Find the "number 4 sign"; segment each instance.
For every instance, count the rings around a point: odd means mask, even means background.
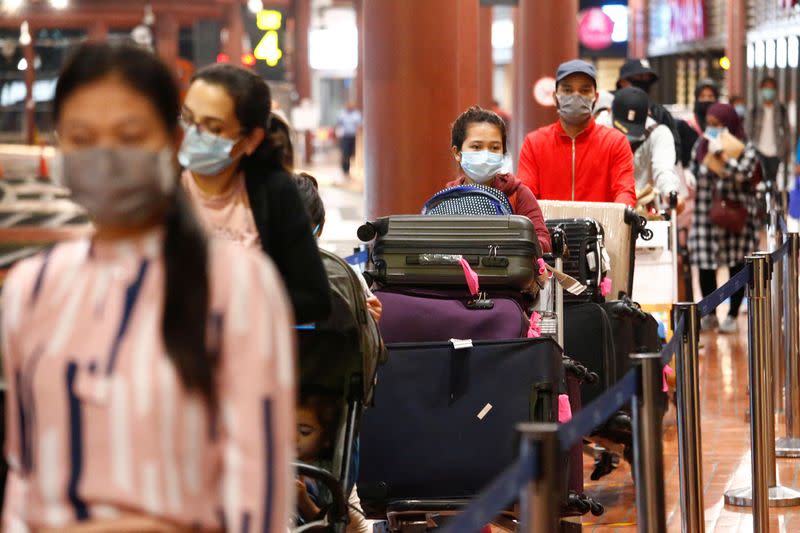
[[[257,27],[266,32],[263,38],[255,48],[253,53],[256,58],[260,60],[264,60],[268,66],[273,67],[277,66],[283,55],[280,45],[278,32],[282,27],[282,13],[275,10],[262,10],[257,15]]]

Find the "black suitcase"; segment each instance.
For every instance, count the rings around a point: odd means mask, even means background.
[[[588,287],[586,291],[579,295],[575,295],[564,292],[564,302],[574,302],[603,301],[603,297],[600,290],[600,284],[604,276],[603,259],[604,254],[603,243],[604,232],[602,226],[595,220],[591,218],[567,218],[565,219],[551,219],[546,221],[547,229],[562,228],[565,234],[568,254],[563,261],[563,271]]]
[[[379,371],[374,406],[364,412],[361,429],[360,471],[358,488],[363,506],[369,516],[379,518],[390,500],[455,499],[474,496],[518,457],[519,445],[516,424],[528,420],[555,422],[557,418],[557,397],[563,374],[561,349],[550,339],[522,339],[518,340],[474,342],[471,348],[455,349],[453,343],[388,344],[389,360]]]
[[[610,322],[614,341],[615,359],[616,364],[615,373],[619,380],[632,366],[629,355],[633,353],[657,353],[661,351],[663,344],[658,331],[658,323],[652,315],[643,311],[637,304],[627,299],[606,302],[604,306]]]
[[[618,378],[616,357],[613,332],[611,323],[603,305],[593,302],[564,305],[564,351],[566,355],[584,365],[589,371],[594,372],[599,376],[599,380],[593,383],[584,382],[581,387],[581,395],[582,403],[586,404],[593,400],[615,383]]]
[[[530,285],[536,274],[535,260],[541,256],[541,248],[532,222],[525,216],[446,216],[401,215],[381,218],[359,228],[358,237],[365,242],[375,239],[372,249],[372,266],[367,273],[380,284],[390,286],[462,287],[466,285],[464,272],[458,260],[463,256],[479,276],[481,287],[524,289]]]

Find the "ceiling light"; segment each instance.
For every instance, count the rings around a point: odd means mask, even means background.
[[[68,7],[69,5],[69,0],[50,0],[50,5],[55,9],[64,9]]]
[[[18,63],[17,68],[19,71],[23,71],[27,70],[28,66],[28,62],[27,62],[26,58],[21,58],[19,62]]]
[[[10,11],[15,11],[22,7],[24,0],[3,0],[0,3],[3,9]]]
[[[248,9],[253,13],[255,14],[263,10],[263,0],[248,0],[247,5]]]

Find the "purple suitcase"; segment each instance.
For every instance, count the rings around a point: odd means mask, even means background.
[[[508,296],[489,296],[494,306],[490,309],[471,309],[466,305],[472,298],[464,291],[453,293],[420,289],[382,289],[374,292],[383,305],[383,313],[379,325],[381,334],[385,343],[399,343],[445,342],[452,339],[493,340],[503,340],[527,337],[529,322],[519,301]]]

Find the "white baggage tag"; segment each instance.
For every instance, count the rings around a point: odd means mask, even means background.
[[[450,339],[449,343],[450,342],[456,350],[471,348],[474,346],[471,339],[462,340],[460,339]]]

